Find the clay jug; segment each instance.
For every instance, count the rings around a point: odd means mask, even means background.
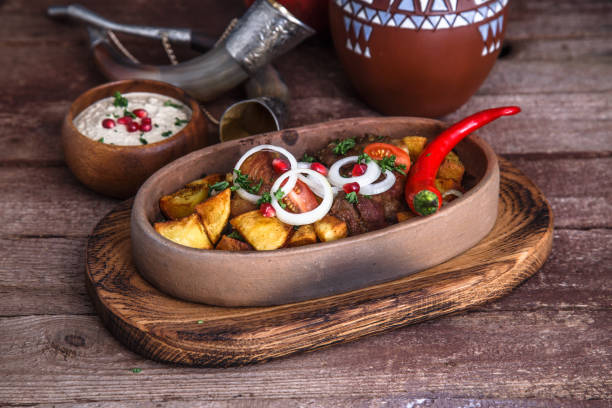
[[[337,54],[356,89],[367,102],[378,111],[390,115],[408,115],[436,117],[455,111],[473,95],[485,79],[499,54],[506,27],[506,15],[508,0],[329,0],[330,27]]]

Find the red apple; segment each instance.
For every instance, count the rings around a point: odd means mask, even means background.
[[[289,10],[294,15],[299,19],[320,33],[328,30],[328,0],[276,0]],[[245,5],[248,7],[255,1],[253,0],[244,0]]]

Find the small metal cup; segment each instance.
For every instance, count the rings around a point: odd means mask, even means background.
[[[227,108],[221,117],[219,125],[219,135],[222,142],[241,138],[261,133],[277,131],[284,127],[287,117],[287,111],[286,106],[283,102],[276,98],[264,97],[258,97],[241,101],[234,104]]]

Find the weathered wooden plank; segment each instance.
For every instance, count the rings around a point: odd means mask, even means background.
[[[344,397],[309,398],[261,398],[253,399],[247,396],[236,399],[218,401],[184,400],[178,396],[176,400],[163,399],[158,401],[148,399],[134,402],[116,401],[105,401],[103,406],[107,408],[140,408],[159,407],[161,403],[166,408],[197,408],[201,407],[212,408],[275,408],[298,407],[355,408],[371,408],[375,407],[396,408],[455,408],[459,407],[472,408],[596,408],[609,406],[609,401],[597,400],[581,401],[577,400],[541,399],[514,399],[446,398],[422,398],[417,395],[395,395],[365,398],[348,396]],[[81,403],[53,404],[53,408],[98,408],[102,405],[98,402]],[[403,394],[412,394],[408,392]]]
[[[55,238],[22,238],[0,239],[0,299],[0,316],[76,314],[90,314],[95,313],[85,289],[84,278],[84,250],[86,241],[84,237],[75,239]],[[609,306],[612,292],[609,282],[609,267],[612,263],[612,254],[609,250],[612,245],[612,230],[561,230],[555,232],[552,252],[549,259],[537,274],[507,296],[477,309],[481,311],[530,311],[542,309],[559,310],[577,309],[584,310],[602,310]],[[44,256],[31,256],[42,252]]]
[[[101,196],[87,189],[78,182],[66,167],[26,168],[0,167],[0,232],[3,236],[16,234],[21,235],[33,235],[70,236],[83,237],[91,231],[100,218],[116,205],[119,201]]]
[[[0,319],[0,346],[4,378],[0,385],[0,404],[67,403],[78,401],[127,401],[182,399],[216,400],[272,398],[368,398],[384,395],[418,395],[423,399],[443,395],[447,398],[525,398],[548,399],[556,398],[587,399],[609,398],[612,385],[612,346],[608,328],[612,322],[609,312],[559,311],[528,312],[476,313],[442,319],[401,329],[346,345],[256,366],[222,370],[212,369],[175,368],[144,360],[118,344],[93,316],[18,317]],[[143,369],[138,373],[132,372],[132,368]]]

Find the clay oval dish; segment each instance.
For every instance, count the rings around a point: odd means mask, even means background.
[[[179,88],[163,82],[133,79],[107,83],[91,89],[82,94],[74,101],[65,117],[62,128],[62,143],[66,163],[74,175],[85,185],[96,192],[113,197],[122,198],[133,196],[144,181],[152,174],[166,164],[190,152],[216,142],[207,134],[207,124],[196,100],[192,98]],[[192,110],[191,118],[184,128],[169,138],[160,142],[137,146],[125,146],[102,143],[83,135],[76,127],[73,121],[87,107],[100,100],[112,96],[117,91],[123,94],[134,92],[149,92],[168,96],[179,100]]]
[[[131,234],[133,257],[136,266],[145,279],[164,292],[181,299],[220,306],[258,306],[286,304],[345,292],[400,278],[444,262],[472,247],[488,234],[496,221],[499,196],[499,167],[496,155],[484,141],[474,136],[466,138],[455,148],[466,167],[466,173],[474,178],[475,184],[463,197],[452,202],[433,215],[414,219],[379,230],[327,243],[321,243],[295,248],[258,252],[236,252],[192,249],[167,240],[154,230],[152,223],[161,219],[158,203],[159,198],[176,190],[205,173],[229,172],[242,154],[255,145],[272,144],[284,147],[299,158],[306,151],[313,152],[335,139],[360,136],[369,133],[400,137],[411,135],[434,137],[444,129],[444,123],[435,120],[418,118],[360,118],[342,120],[254,136],[201,149],[171,163],[157,172],[146,181],[136,195],[131,216]]]

